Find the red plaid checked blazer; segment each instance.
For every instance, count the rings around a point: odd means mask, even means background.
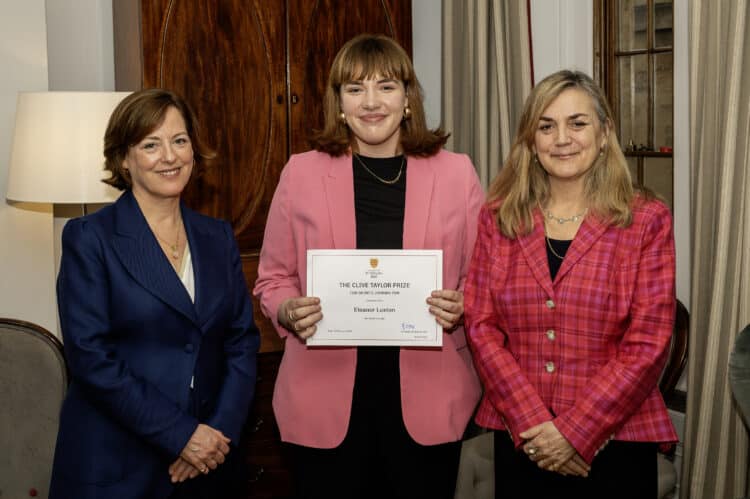
[[[673,326],[675,305],[674,288],[674,245],[670,212],[662,202],[638,199],[634,203],[632,224],[626,228],[611,227],[590,216],[585,219],[570,246],[554,282],[550,278],[541,211],[535,210],[533,232],[512,240],[502,235],[495,222],[491,207],[485,206],[480,215],[478,235],[465,287],[465,313],[468,338],[485,391],[475,419],[480,426],[508,430],[518,446],[522,444],[517,435],[535,425],[550,420],[588,463],[609,439],[672,443],[678,440],[657,385],[664,364]]]

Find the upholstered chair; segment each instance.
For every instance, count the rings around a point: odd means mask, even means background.
[[[60,340],[41,327],[27,322],[0,318],[0,498],[47,497],[58,424],[59,413],[67,385],[67,373]]]

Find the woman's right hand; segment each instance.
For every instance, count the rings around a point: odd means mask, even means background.
[[[316,324],[323,318],[319,297],[298,297],[287,299],[280,305],[277,315],[278,323],[288,330],[294,333],[302,339],[306,339],[314,334],[317,328]]]
[[[206,474],[211,470],[215,469],[225,461],[225,457],[230,451],[229,445],[230,441],[222,432],[202,423],[198,426],[182,451],[180,456],[202,473]]]

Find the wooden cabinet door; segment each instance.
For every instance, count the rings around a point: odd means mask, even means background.
[[[286,33],[278,20],[285,18],[285,5],[282,1],[151,0],[142,2],[143,46],[143,85],[170,88],[184,96],[193,106],[209,142],[218,152],[217,164],[188,185],[183,197],[190,206],[201,212],[231,221],[242,253],[257,253],[261,247],[264,224],[276,181],[287,156],[286,67]]]
[[[345,41],[359,33],[384,33],[396,38],[411,52],[411,0],[150,0],[115,0],[113,4],[116,80],[118,91],[152,87],[169,88],[184,96],[194,109],[207,141],[218,153],[217,164],[189,183],[183,198],[190,207],[205,214],[230,221],[238,241],[248,286],[252,288],[257,276],[258,258],[269,207],[281,170],[291,153],[307,150],[309,131],[322,126],[322,100],[331,60]],[[262,333],[261,351],[274,351],[283,348],[283,344],[254,299],[255,316]]]

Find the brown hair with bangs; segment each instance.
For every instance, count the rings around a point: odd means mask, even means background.
[[[132,189],[132,182],[129,172],[122,166],[130,148],[137,144],[163,123],[167,111],[171,106],[179,111],[185,123],[186,129],[193,149],[195,164],[193,175],[200,175],[200,171],[209,165],[216,156],[215,152],[207,146],[201,136],[199,126],[194,113],[187,102],[174,92],[165,89],[153,88],[134,92],[123,99],[111,114],[104,137],[105,170],[110,172],[110,177],[102,181],[120,190]]]
[[[339,120],[341,110],[340,97],[341,87],[348,82],[370,78],[377,76],[399,80],[403,83],[411,112],[411,117],[401,120],[400,141],[405,154],[425,157],[436,154],[446,142],[449,135],[439,128],[430,131],[427,127],[423,104],[423,93],[409,56],[395,40],[384,35],[361,34],[351,39],[342,46],[332,64],[324,97],[324,128],[314,133],[311,140],[313,147],[317,150],[335,156],[339,156],[345,153],[353,146],[354,138],[348,126]]]
[[[590,98],[601,133],[606,133],[605,148],[585,175],[584,192],[589,204],[589,213],[611,224],[622,227],[628,226],[632,219],[631,204],[636,197],[645,199],[654,198],[653,193],[643,188],[634,189],[628,166],[615,132],[613,115],[604,93],[588,75],[579,71],[561,70],[548,76],[535,86],[525,103],[513,144],[500,172],[490,186],[488,198],[490,204],[496,206],[495,216],[500,230],[505,236],[513,238],[531,232],[533,228],[533,210],[546,203],[550,194],[548,174],[535,158],[534,147],[536,134],[541,116],[551,103],[566,90],[574,89],[584,92]]]

